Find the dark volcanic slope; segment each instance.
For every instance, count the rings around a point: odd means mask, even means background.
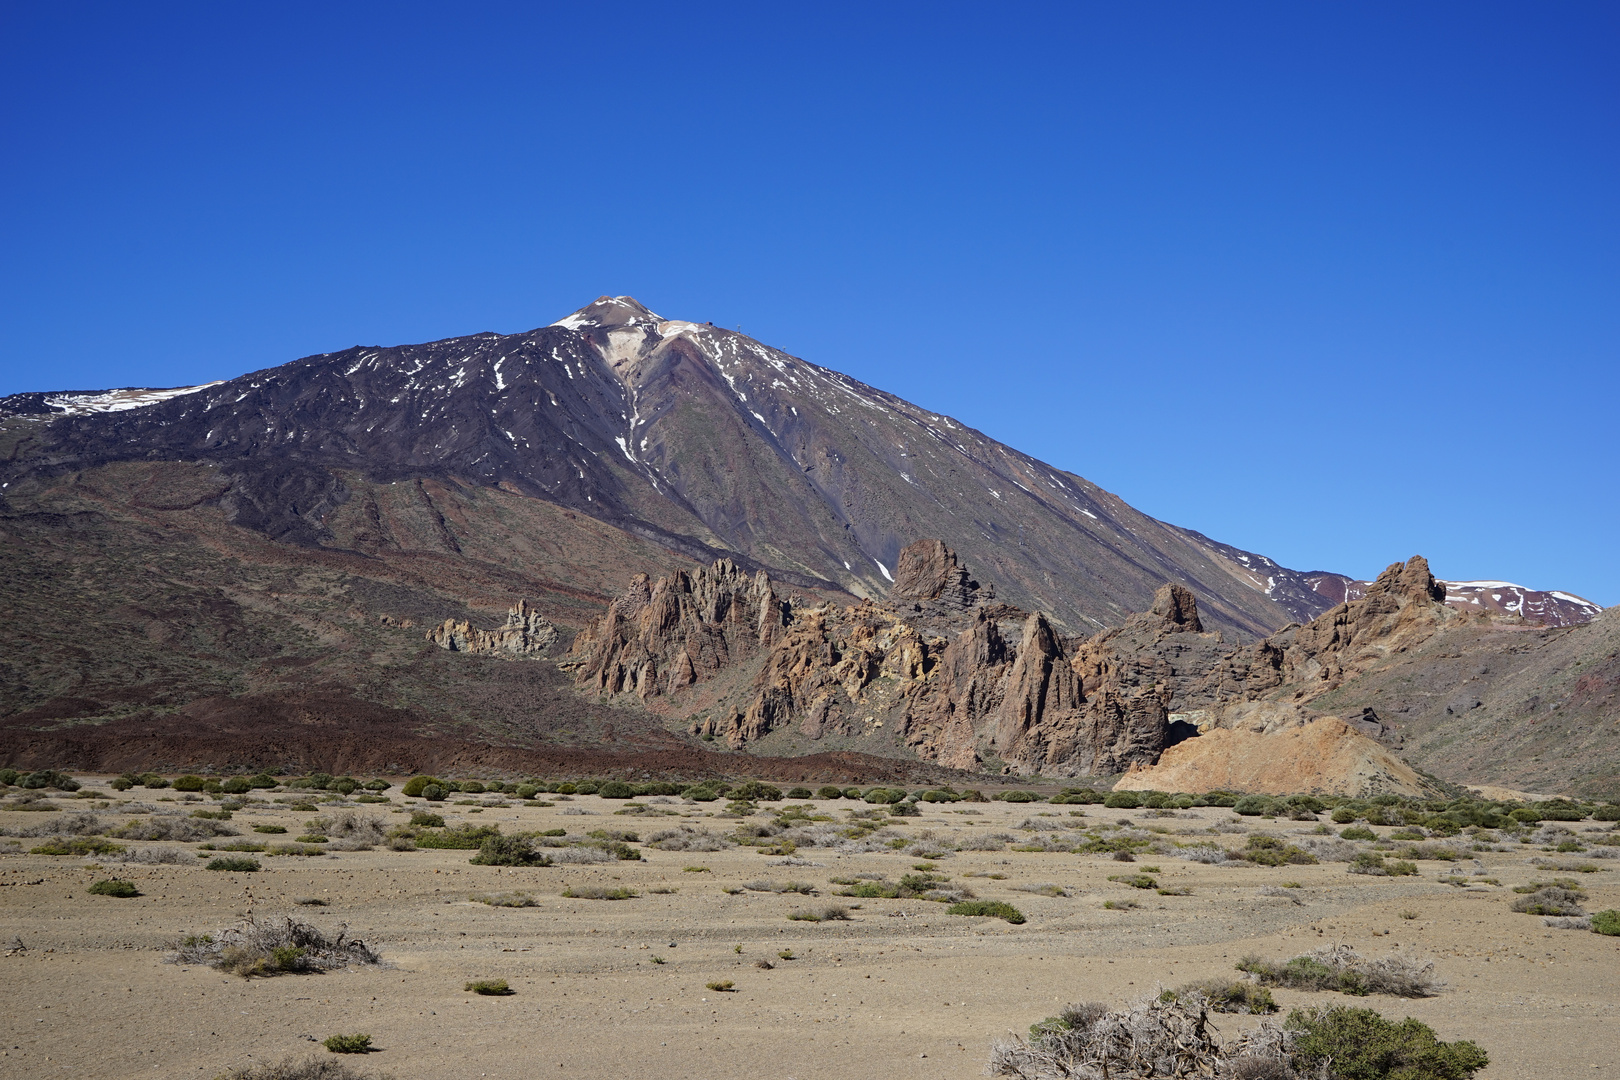
[[[0,414],[37,416],[1,474],[6,480],[129,460],[187,460],[216,465],[222,478],[217,500],[231,521],[298,544],[339,545],[331,521],[358,497],[356,484],[410,484],[426,478],[495,487],[568,507],[700,560],[724,553],[801,587],[831,584],[861,595],[882,595],[900,547],[920,537],[940,537],[1009,602],[1049,612],[1077,633],[1118,623],[1166,581],[1184,582],[1200,596],[1207,621],[1255,634],[1313,616],[1330,605],[1298,575],[1264,559],[1148,517],[1085,480],[1037,461],[952,420],[722,328],[663,319],[628,298],[603,298],[556,324],[519,335],[481,334],[416,346],[364,347],[309,358],[173,396],[79,394],[51,414],[51,395],[28,394],[0,401]],[[444,524],[444,547],[453,552],[459,543],[455,523]]]

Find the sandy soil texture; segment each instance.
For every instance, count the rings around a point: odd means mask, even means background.
[[[634,831],[644,860],[513,869],[469,865],[470,850],[356,850],[309,857],[259,855],[259,873],[208,871],[195,843],[120,841],[131,851],[171,849],[185,853],[180,866],[25,853],[43,840],[23,837],[0,861],[0,1076],[213,1077],[230,1066],[326,1052],[317,1042],[335,1033],[370,1033],[378,1052],[348,1060],[370,1073],[422,1079],[656,1076],[662,1078],[982,1077],[990,1041],[1085,999],[1115,1004],[1204,976],[1229,975],[1245,953],[1280,959],[1331,943],[1431,960],[1446,989],[1424,1000],[1275,990],[1281,1006],[1350,1003],[1425,1020],[1445,1039],[1472,1038],[1491,1053],[1488,1080],[1620,1077],[1620,938],[1544,927],[1542,918],[1510,911],[1514,886],[1563,876],[1579,879],[1591,911],[1620,907],[1620,860],[1590,859],[1596,872],[1565,872],[1531,863],[1589,859],[1498,838],[1454,862],[1423,860],[1415,878],[1350,875],[1344,861],[1273,867],[1183,860],[1177,843],[1244,847],[1247,831],[1323,841],[1313,822],[1249,819],[1213,807],[1172,813],[1034,804],[937,804],[850,842],[832,829],[873,808],[845,801],[803,803],[825,843],[775,855],[727,842],[721,850],[663,850],[646,841],[680,825],[717,835],[771,822],[781,803],[743,819],[723,817],[724,804],[645,799],[633,806],[582,795],[547,807],[495,799],[431,807],[450,820],[536,831],[566,829],[565,845],[598,828]],[[250,980],[167,960],[179,938],[290,911],[331,932],[342,924],[382,954],[382,965]],[[949,915],[933,900],[838,897],[836,879],[929,872],[949,878],[938,885],[1015,904],[1028,922]],[[0,827],[15,835],[61,814],[96,812],[110,823],[212,806],[136,789],[137,803],[58,798],[62,811],[0,813]],[[296,809],[276,794],[233,812],[234,841],[288,841],[341,808]],[[1014,847],[1073,845],[1083,832],[1146,839],[1134,863],[1094,854]],[[1586,821],[1568,826],[1586,848],[1620,841],[1610,826]],[[395,828],[421,803],[353,806]],[[134,882],[140,897],[89,895],[91,883],[111,876]],[[469,979],[508,979],[513,995],[483,998],[462,990]],[[561,892],[597,886],[634,891],[624,900],[567,899]],[[845,906],[848,920],[795,922],[792,911]],[[533,907],[491,907],[474,896],[527,892]],[[1165,895],[1108,878],[1135,873],[1188,895]],[[792,882],[813,888],[814,895],[747,888]],[[1219,1016],[1228,1034],[1254,1019]]]

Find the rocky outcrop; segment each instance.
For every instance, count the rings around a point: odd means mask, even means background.
[[[909,608],[914,613],[961,613],[984,600],[994,599],[994,587],[983,588],[971,576],[965,566],[959,564],[956,554],[937,538],[914,542],[901,550],[897,564],[894,583],[889,593],[890,604],[901,609]]]
[[[888,746],[949,767],[972,769],[990,760],[1010,773],[1072,776],[1113,773],[1154,760],[1166,741],[1168,692],[1158,684],[1121,686],[1100,675],[1090,699],[1070,646],[1045,615],[990,602],[994,589],[980,586],[948,547],[933,539],[904,548],[888,601],[814,605],[778,599],[768,577],[743,578],[729,564],[655,583],[639,577],[602,618],[578,635],[567,662],[581,688],[601,694],[633,693],[688,721],[687,732],[745,749],[784,730],[796,738]],[[1153,612],[1142,617],[1142,634],[1197,634],[1196,600],[1185,589],[1164,591]]]
[[[790,606],[777,595],[769,576],[762,571],[750,576],[727,558],[706,567],[650,582],[646,574],[636,574],[628,588],[610,604],[607,613],[578,634],[563,665],[573,670],[576,685],[606,694],[633,693],[644,699],[682,690],[776,644],[789,622]]]
[[[520,600],[509,611],[504,626],[491,630],[474,629],[469,622],[450,619],[428,631],[425,637],[443,649],[454,652],[514,657],[540,655],[557,640],[558,632],[553,625],[528,605],[526,600]],[[408,620],[400,625],[408,626]]]
[[[782,600],[766,574],[748,576],[729,563],[655,582],[639,576],[601,619],[578,635],[568,661],[579,687],[604,695],[632,693],[686,722],[688,732],[744,749],[784,737],[903,752],[947,767],[1063,777],[1139,774],[1176,790],[1199,790],[1206,773],[1212,786],[1289,790],[1335,784],[1323,778],[1338,769],[1350,786],[1407,783],[1364,745],[1399,745],[1399,733],[1368,709],[1344,719],[1313,709],[1309,702],[1359,666],[1426,638],[1452,614],[1421,557],[1390,567],[1364,594],[1315,620],[1241,649],[1204,630],[1195,594],[1176,582],[1160,586],[1149,609],[1083,641],[1063,638],[1047,615],[996,604],[945,544],[929,539],[904,548],[889,599],[848,605]],[[1174,784],[1152,771],[1171,748],[1180,771]],[[1283,764],[1268,772],[1240,757],[1276,755]],[[1311,767],[1303,755],[1309,747],[1322,761]]]
[[[1364,597],[1338,606],[1297,630],[1274,635],[1274,639],[1287,638],[1280,670],[1284,681],[1294,684],[1296,696],[1305,697],[1336,687],[1344,678],[1357,673],[1396,650],[1416,645],[1430,637],[1443,622],[1460,617],[1458,612],[1445,606],[1446,590],[1431,574],[1427,560],[1415,555],[1405,563],[1392,564],[1366,590]]]

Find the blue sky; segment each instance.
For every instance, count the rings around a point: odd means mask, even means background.
[[[1105,486],[1147,512],[1302,568],[1366,575],[1416,552],[1448,579],[1501,578],[1620,603],[1620,381],[1615,372],[1620,329],[1620,9],[1611,4],[647,5],[442,4],[6,4],[0,8],[0,391],[193,384],[359,343],[397,343],[542,325],[604,293],[634,295],[662,314],[721,323],[926,405]]]

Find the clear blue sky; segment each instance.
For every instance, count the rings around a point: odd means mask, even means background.
[[[721,323],[919,402],[1109,488],[1147,512],[1300,567],[1365,575],[1418,551],[1449,579],[1495,577],[1620,603],[1620,143],[1620,5],[1602,4],[917,4],[7,4],[0,8],[0,391],[199,383],[358,343],[397,343],[542,325],[604,293],[632,294],[663,314]]]

